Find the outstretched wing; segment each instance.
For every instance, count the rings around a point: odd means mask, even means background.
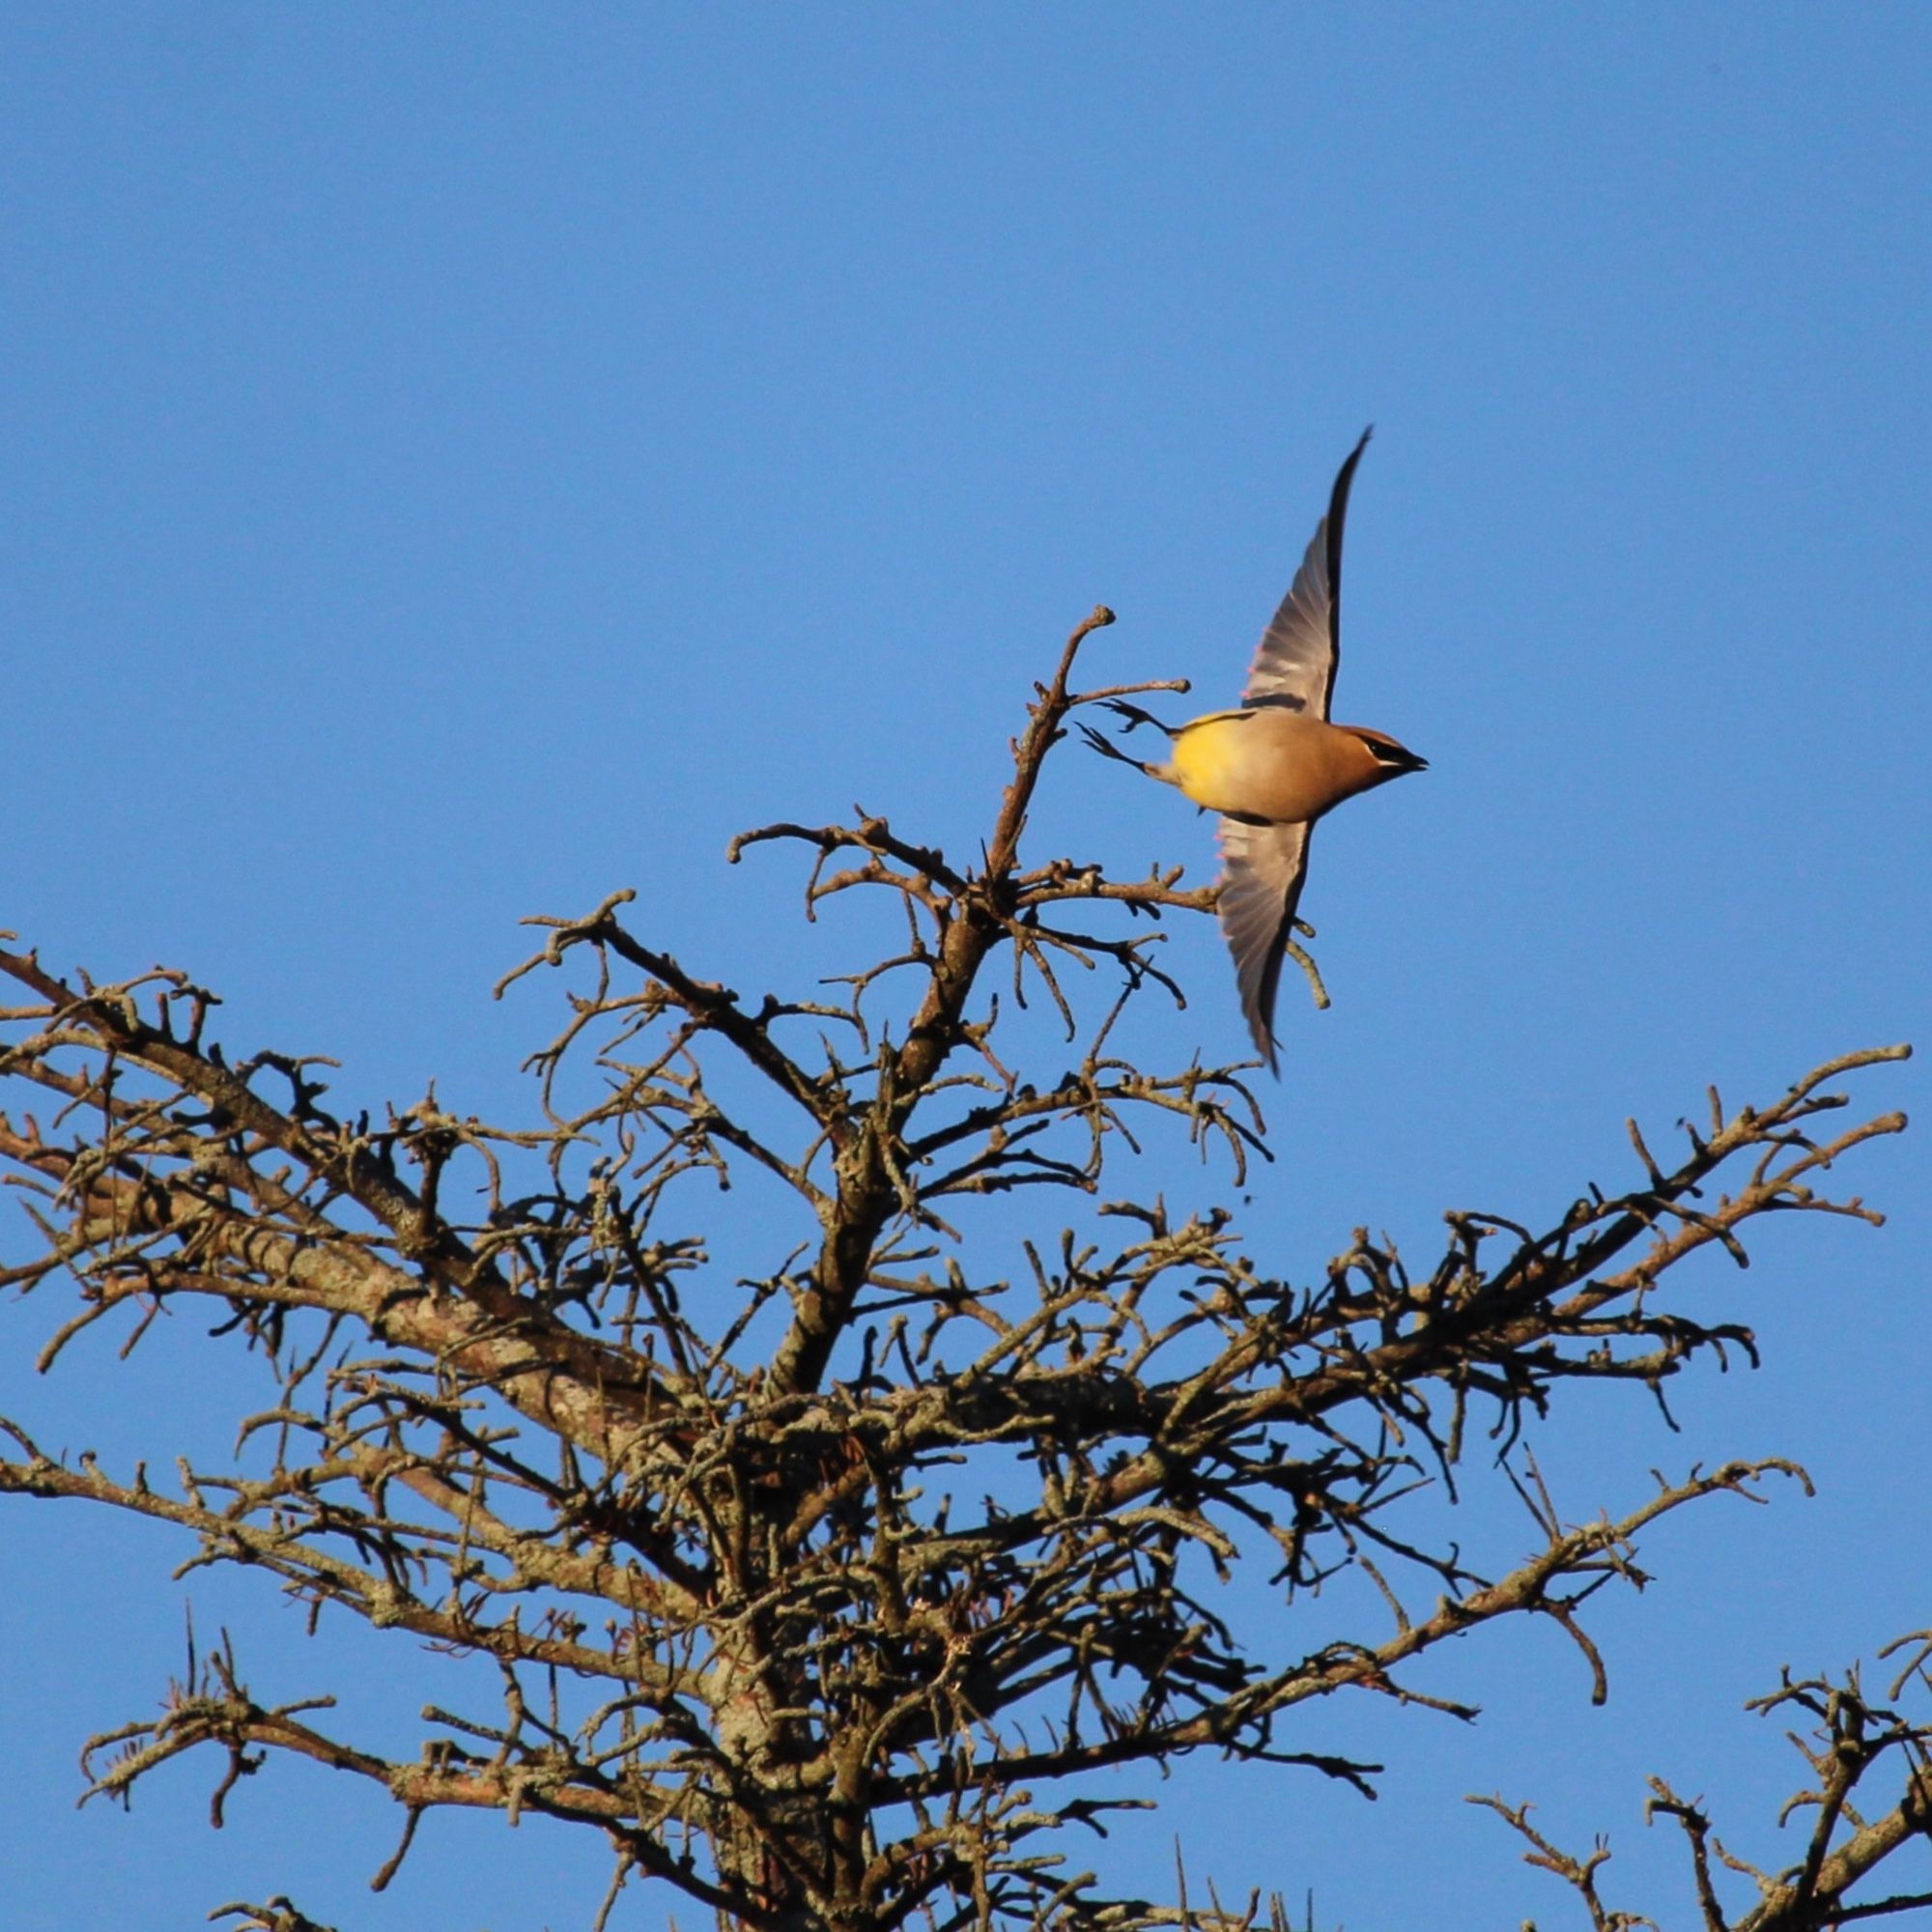
[[[1220,822],[1220,841],[1225,867],[1217,913],[1235,963],[1241,1008],[1256,1044],[1273,1071],[1279,1071],[1271,1021],[1284,952],[1305,876],[1311,826],[1307,823],[1251,824],[1223,816]]]
[[[1371,425],[1342,467],[1334,483],[1328,512],[1320,525],[1291,586],[1263,638],[1250,669],[1243,701],[1250,706],[1276,704],[1326,721],[1338,663],[1342,548],[1347,506],[1353,474],[1373,432]]]

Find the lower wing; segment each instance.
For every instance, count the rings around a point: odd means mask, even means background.
[[[1220,841],[1225,869],[1217,912],[1235,963],[1241,1008],[1256,1044],[1273,1071],[1279,1071],[1271,1019],[1285,950],[1306,874],[1310,824],[1251,824],[1223,816],[1220,822]]]

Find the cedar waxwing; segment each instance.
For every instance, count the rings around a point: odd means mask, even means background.
[[[1172,739],[1172,753],[1165,764],[1134,760],[1088,726],[1082,727],[1093,747],[1181,790],[1200,807],[1221,813],[1220,843],[1225,867],[1217,912],[1236,965],[1242,1013],[1271,1070],[1279,1071],[1271,1021],[1279,977],[1304,880],[1311,825],[1343,800],[1425,766],[1427,762],[1379,730],[1327,722],[1338,662],[1342,547],[1347,505],[1353,475],[1372,432],[1366,430],[1336,477],[1328,510],[1254,657],[1240,709],[1210,713],[1173,728],[1129,703],[1110,702],[1134,726],[1150,723]]]

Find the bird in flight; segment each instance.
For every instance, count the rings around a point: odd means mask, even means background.
[[[1373,432],[1366,430],[1336,476],[1327,512],[1255,654],[1239,709],[1210,713],[1172,727],[1122,699],[1108,705],[1128,720],[1125,730],[1149,724],[1171,738],[1171,755],[1165,763],[1135,760],[1090,726],[1082,727],[1094,748],[1177,788],[1197,805],[1219,813],[1224,867],[1217,913],[1236,966],[1241,1008],[1255,1042],[1272,1071],[1279,1072],[1272,1017],[1280,973],[1306,874],[1310,834],[1314,823],[1345,799],[1426,767],[1426,761],[1381,731],[1328,722],[1340,650],[1340,593],[1344,525],[1353,475]]]

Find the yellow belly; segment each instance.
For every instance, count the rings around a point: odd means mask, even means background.
[[[1175,741],[1167,773],[1189,799],[1210,810],[1283,823],[1313,821],[1340,800],[1375,781],[1375,760],[1352,733],[1287,709],[1266,708],[1253,711],[1211,714],[1183,726]]]

